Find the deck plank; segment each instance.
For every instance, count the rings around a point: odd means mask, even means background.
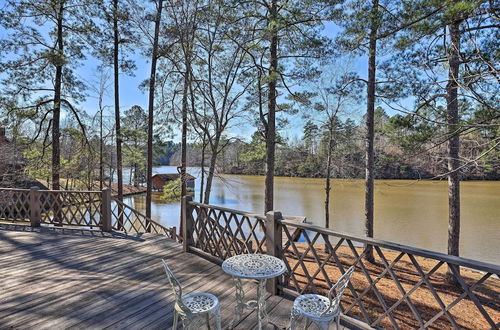
[[[59,301],[63,303],[78,293],[94,290],[102,290],[102,285],[105,280],[116,281],[125,277],[131,279],[136,279],[149,261],[155,266],[158,262],[158,256],[154,254],[145,258],[141,253],[142,259],[132,255],[123,256],[113,250],[111,250],[109,255],[118,257],[111,262],[99,264],[99,260],[94,264],[83,267],[78,266],[76,269],[64,270],[70,272],[62,276],[55,273],[59,268],[45,269],[43,273],[37,273],[42,280],[34,285],[26,287],[19,285],[16,291],[0,296],[0,316],[3,322],[7,322],[10,318],[6,316],[6,312],[19,311],[39,310],[40,307],[56,305]],[[146,251],[147,247],[135,250],[135,252],[140,253]],[[41,276],[38,274],[46,274],[46,276]],[[22,281],[22,276],[17,278]],[[60,264],[56,264],[53,266],[60,266]],[[53,278],[50,276],[56,274]],[[8,297],[12,299],[5,299]]]
[[[167,301],[173,306],[174,299],[170,288],[167,283],[165,276],[162,269],[160,269],[161,273],[156,279],[156,284],[147,290],[138,288],[142,293],[135,299],[122,300],[116,308],[110,309],[105,313],[101,314],[102,318],[93,318],[84,324],[86,328],[87,326],[94,327],[98,325],[100,327],[108,327],[124,329],[129,327],[121,326],[119,324],[128,324],[137,320],[141,315],[147,318],[149,308],[153,308],[156,304],[161,304]],[[199,267],[194,272],[189,263],[182,271],[178,271],[176,274],[180,282],[184,284],[184,288],[183,293],[189,293],[193,291],[200,291],[200,287],[204,284],[204,278],[208,275],[218,272],[217,266],[209,263]],[[162,312],[166,313],[170,309],[166,309]],[[111,312],[113,315],[109,316],[107,312]],[[160,263],[158,268],[162,267]]]
[[[226,327],[233,318],[236,301],[233,281],[219,266],[196,255],[183,252],[181,245],[163,236],[150,234],[137,236],[62,229],[33,229],[19,225],[0,225],[0,328],[33,329],[159,329],[172,328],[174,298],[165,276],[160,259],[165,258],[182,284],[184,294],[192,292],[209,292],[218,296],[221,303],[222,324]],[[269,319],[280,324],[287,324],[291,302],[281,297],[272,296],[268,298]],[[245,311],[236,329],[253,329],[256,325],[256,316],[254,311]],[[247,296],[256,296],[256,283],[247,280],[244,285]]]
[[[105,299],[86,301],[84,306],[80,306],[78,310],[74,310],[66,315],[65,314],[66,321],[59,320],[61,321],[57,324],[64,328],[77,324],[79,320],[84,321],[96,317],[96,313],[106,314],[107,311],[115,307],[114,302],[120,300],[127,301],[135,298],[139,296],[142,290],[149,290],[153,288],[160,290],[168,289],[166,281],[163,275],[163,270],[158,262],[155,262],[154,268],[154,272],[148,272],[142,281],[130,281],[125,288],[107,284],[106,287],[106,291],[100,293]],[[183,260],[179,262],[178,268],[182,268],[189,263],[189,260]],[[209,267],[201,265],[200,270],[206,271],[214,265],[209,265]]]

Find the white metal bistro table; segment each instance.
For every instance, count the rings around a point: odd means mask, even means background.
[[[275,257],[263,254],[243,254],[229,258],[223,262],[222,267],[223,271],[232,276],[235,282],[237,303],[236,306],[236,318],[240,318],[244,308],[257,311],[258,325],[258,329],[262,329],[262,324],[267,322],[267,315],[265,295],[267,279],[273,278],[283,274],[286,270],[285,262]],[[242,279],[251,279],[258,280],[257,296],[257,300],[245,301],[245,294],[242,283]]]

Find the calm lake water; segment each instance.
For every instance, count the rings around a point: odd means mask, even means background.
[[[447,181],[425,181],[408,185],[413,181],[399,180],[377,180],[375,188],[375,238],[446,253],[448,216]],[[461,256],[498,264],[500,263],[500,181],[476,182],[461,182]],[[324,227],[324,179],[294,178],[276,177],[275,182],[275,208],[284,214],[306,216],[307,221]],[[364,180],[353,180],[335,179],[333,183],[330,209],[332,229],[362,236],[364,227]],[[214,179],[210,204],[218,205],[254,213],[263,213],[264,197],[264,176],[224,175],[222,179]],[[161,200],[161,193],[154,193],[152,209],[152,218],[167,226],[179,226],[180,203],[166,203]],[[127,197],[126,202],[140,210],[144,210],[145,195]],[[175,167],[163,166],[154,169],[154,173],[176,173]],[[187,171],[199,178],[199,169],[192,168]],[[197,178],[195,199],[198,200],[200,183]]]

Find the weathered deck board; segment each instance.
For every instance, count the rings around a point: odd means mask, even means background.
[[[36,329],[165,329],[171,327],[173,316],[173,297],[166,280],[160,260],[165,258],[184,287],[184,293],[203,291],[215,294],[219,297],[222,307],[222,323],[227,326],[234,315],[235,302],[233,281],[219,266],[195,255],[182,252],[181,245],[165,237],[154,235],[145,235],[134,237],[81,230],[55,229],[32,229],[25,226],[0,224],[0,328]],[[286,326],[292,302],[282,297],[272,296],[267,298],[270,321],[280,326]],[[256,325],[256,314],[246,310],[235,329],[253,329]],[[249,281],[245,286],[248,297],[255,296],[257,286]]]

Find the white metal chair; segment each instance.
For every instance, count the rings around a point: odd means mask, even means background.
[[[296,329],[297,321],[301,318],[305,318],[304,323],[304,329],[307,329],[310,322],[314,323],[321,329],[329,329],[330,322],[334,319],[336,319],[337,330],[340,328],[340,300],[349,282],[355,267],[352,265],[330,290],[327,297],[315,294],[305,294],[298,297],[295,300],[292,308],[290,324],[290,329],[292,330]]]
[[[192,293],[182,296],[182,289],[180,284],[169,267],[166,261],[162,259],[162,262],[166,272],[168,280],[171,286],[175,296],[174,319],[172,328],[177,329],[179,317],[180,317],[184,329],[188,329],[195,319],[205,316],[208,328],[210,329],[210,315],[214,315],[216,320],[216,329],[221,330],[220,304],[218,298],[214,295],[207,293]]]

